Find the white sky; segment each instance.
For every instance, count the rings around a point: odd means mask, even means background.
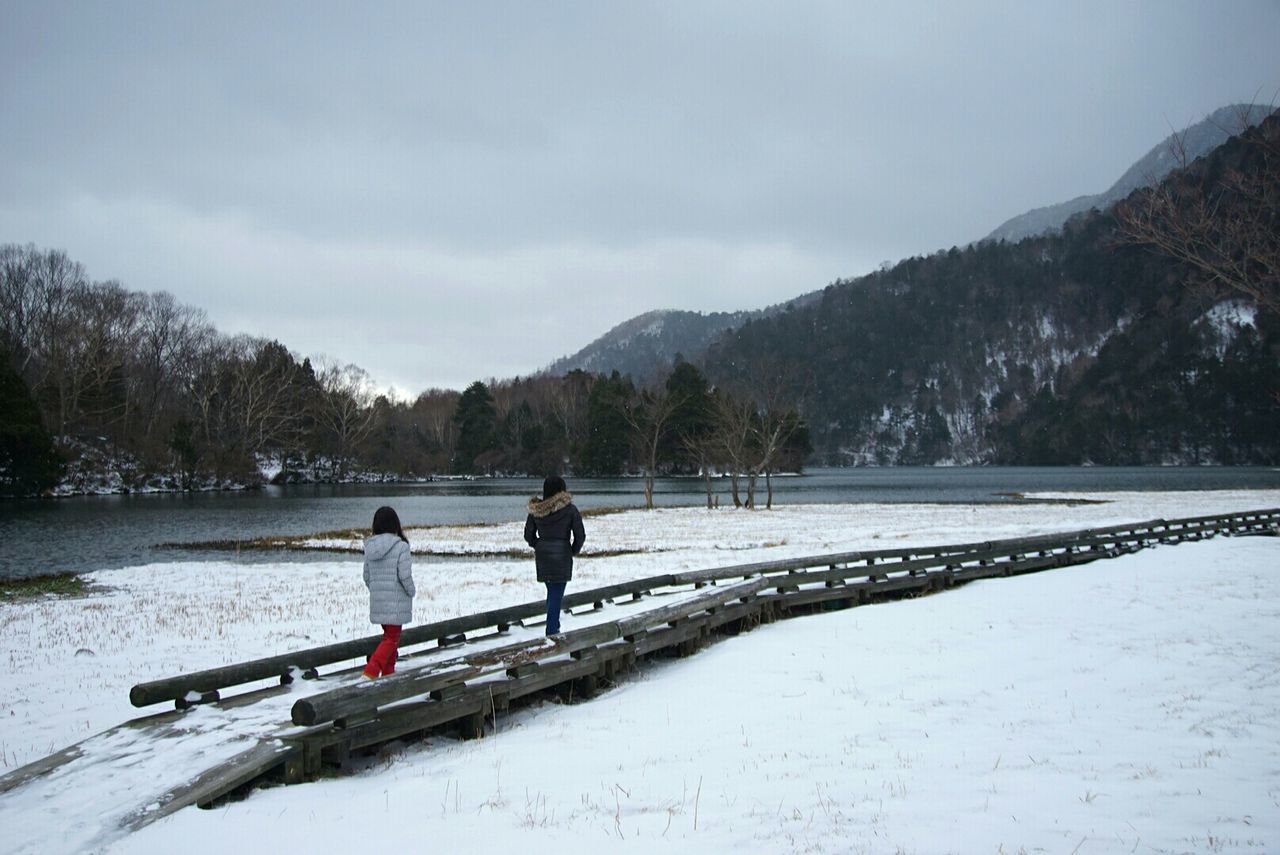
[[[1168,134],[1231,102],[1280,103],[1280,2],[867,3],[300,3],[50,3],[0,0],[0,240],[64,249],[97,279],[117,279],[132,290],[166,290],[206,311],[222,331],[274,336],[298,353],[355,362],[405,393],[534,371],[638,313],[659,307],[709,311],[762,307],[905,257],[969,242],[1026,209],[1106,189],[1128,166]]]

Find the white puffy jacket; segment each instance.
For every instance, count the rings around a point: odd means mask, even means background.
[[[367,539],[364,545],[365,554],[363,572],[364,581],[370,592],[370,621],[375,624],[404,625],[412,621],[412,600],[416,593],[412,572],[412,562],[409,545],[394,534],[387,533],[373,536]]]

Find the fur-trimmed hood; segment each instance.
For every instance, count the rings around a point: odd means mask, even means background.
[[[544,518],[566,507],[572,503],[573,497],[568,491],[563,491],[553,495],[549,498],[541,499],[537,496],[531,497],[528,503],[528,513],[537,518]]]

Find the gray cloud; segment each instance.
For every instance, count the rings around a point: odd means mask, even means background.
[[[0,240],[63,247],[100,278],[116,277],[132,288],[169,291],[206,310],[223,329],[276,336],[297,351],[354,361],[404,391],[533,371],[635,313],[661,307],[713,310],[761,307],[892,260],[974,240],[1014,213],[1104,188],[1161,137],[1231,101],[1277,99],[1280,5],[1273,2],[1005,4],[745,4],[739,3],[351,4],[4,4],[6,26],[0,34]]]

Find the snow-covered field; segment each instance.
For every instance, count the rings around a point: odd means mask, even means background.
[[[214,811],[187,810],[104,847],[110,852],[265,850],[546,851],[1083,852],[1280,851],[1280,539],[1220,538],[1032,576],[975,583],[943,595],[785,621],[715,645],[688,659],[647,667],[591,702],[572,706],[545,704],[499,719],[497,736],[463,744],[443,737],[388,752],[354,776],[271,790]],[[315,563],[245,564],[218,562],[149,565],[95,575],[108,590],[83,598],[0,605],[0,641],[11,665],[0,678],[0,775],[136,715],[126,696],[137,681],[369,634],[358,560],[323,557]],[[1104,504],[971,506],[877,505],[785,507],[769,512],[679,509],[631,512],[587,519],[590,547],[647,551],[578,562],[574,589],[642,576],[802,554],[914,544],[955,542],[1280,505],[1280,491],[1233,492],[1109,494]],[[538,598],[530,561],[432,560],[422,554],[414,570],[420,589],[415,618],[422,622]],[[447,551],[498,551],[519,543],[520,522],[510,525],[412,532],[416,545]],[[0,796],[0,828],[21,821],[49,831],[33,851],[62,852],[58,826],[10,796]]]

